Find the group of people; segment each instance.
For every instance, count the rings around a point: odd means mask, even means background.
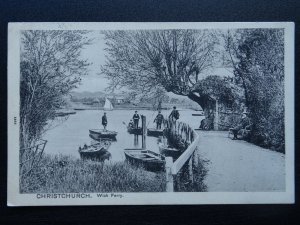
[[[234,135],[233,139],[237,139],[238,132],[242,129],[249,129],[249,128],[252,124],[249,118],[248,117],[247,112],[243,112],[242,115],[242,117],[239,123],[234,127],[230,128],[230,130],[233,134]],[[140,116],[136,110],[132,118],[129,123],[129,127],[130,126],[134,128],[138,128],[140,126],[139,125]],[[164,121],[164,117],[161,113],[161,111],[158,111],[158,113],[153,122],[156,123],[156,129],[161,129],[163,121]],[[179,113],[175,106],[174,106],[172,111],[169,116],[169,119],[174,122],[178,120],[179,118]],[[106,112],[104,112],[104,114],[102,117],[102,124],[104,128],[105,131],[107,126],[108,121],[107,119]]]
[[[158,113],[155,118],[153,122],[156,123],[156,129],[160,129],[162,128],[162,124],[164,120],[164,116],[162,114],[160,110],[159,109]],[[138,128],[139,127],[139,123],[140,117],[137,110],[135,113],[129,123],[129,127],[130,126],[134,128]],[[172,111],[169,116],[169,120],[170,119],[173,121],[175,121],[179,119],[179,113],[175,106],[174,106]]]
[[[140,114],[139,116],[138,111],[135,111],[135,112],[132,118],[129,123],[129,127],[130,126],[134,128],[138,128],[139,126]],[[163,121],[164,121],[164,117],[161,112],[162,111],[158,111],[158,113],[155,118],[154,121],[155,124],[156,122],[156,129],[161,129]],[[179,113],[175,106],[174,106],[172,111],[169,116],[169,119],[173,121],[177,121],[179,118]],[[102,124],[104,128],[105,131],[108,123],[106,112],[104,112],[104,114],[102,117]]]

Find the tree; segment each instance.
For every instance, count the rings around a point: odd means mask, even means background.
[[[234,69],[236,83],[244,88],[245,93],[246,105],[249,109],[251,118],[255,124],[254,129],[253,141],[261,145],[268,147],[272,147],[280,151],[284,151],[284,39],[284,33],[282,29],[243,29],[245,30],[230,31],[224,36],[228,55],[227,62],[231,62]]]
[[[126,87],[139,93],[148,93],[160,87],[168,92],[172,92],[179,95],[187,96],[198,103],[204,110],[207,105],[203,105],[202,96],[197,95],[195,88],[196,84],[207,75],[213,66],[218,54],[216,47],[218,40],[214,32],[206,30],[154,30],[148,31],[140,30],[138,31],[105,31],[104,34],[106,42],[107,60],[106,64],[101,68],[101,72],[110,80],[110,87],[113,89],[122,87]]]
[[[87,70],[88,62],[80,58],[81,51],[83,47],[91,42],[85,35],[86,32],[78,31],[55,31],[29,30],[21,32],[21,56],[20,71],[21,75],[20,80],[20,98],[21,102],[20,111],[20,138],[21,148],[27,147],[31,146],[34,142],[40,138],[47,124],[54,119],[55,111],[64,105],[64,97],[74,88],[79,84],[82,76],[87,74]]]
[[[156,110],[161,110],[163,102],[167,101],[170,98],[166,95],[166,91],[161,87],[159,86],[155,88],[150,91],[152,92],[146,93],[140,95],[142,96],[138,95],[141,101],[150,103],[152,104],[152,108]]]

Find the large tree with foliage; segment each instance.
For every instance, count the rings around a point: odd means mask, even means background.
[[[29,30],[21,32],[21,41],[20,90],[20,98],[21,102],[20,111],[20,139],[21,147],[26,147],[30,146],[41,137],[46,125],[49,121],[54,119],[55,111],[64,105],[64,98],[69,92],[73,88],[80,82],[80,77],[87,73],[88,62],[80,57],[81,51],[85,45],[89,44],[90,40],[85,35],[86,32],[78,31],[59,31]]]
[[[142,93],[148,93],[161,87],[168,92],[172,92],[176,94],[186,96],[200,104],[202,108],[206,108],[205,101],[197,93],[196,84],[209,74],[209,70],[213,68],[218,53],[216,47],[218,43],[218,39],[214,32],[207,30],[140,30],[138,31],[108,31],[104,32],[107,48],[107,61],[106,65],[102,67],[102,72],[110,81],[110,87],[116,88],[125,86],[131,90]]]
[[[227,53],[227,63],[233,65],[236,84],[244,88],[245,94],[246,105],[249,109],[251,118],[254,123],[254,130],[253,141],[267,147],[273,147],[280,151],[284,151],[284,31],[281,29],[244,29],[235,31],[228,31],[224,36]]]

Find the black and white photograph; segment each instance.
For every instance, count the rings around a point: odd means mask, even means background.
[[[165,204],[238,204],[261,203],[294,203],[294,24],[286,22],[261,23],[9,23],[8,31],[8,206],[63,205],[142,205]]]

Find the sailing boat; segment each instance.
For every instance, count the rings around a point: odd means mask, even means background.
[[[109,111],[113,110],[113,107],[111,102],[106,98],[105,101],[104,107],[103,107],[105,111]]]

